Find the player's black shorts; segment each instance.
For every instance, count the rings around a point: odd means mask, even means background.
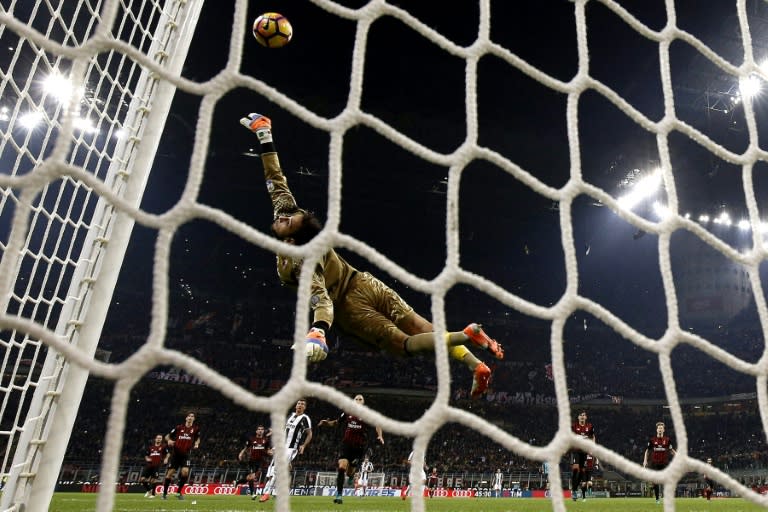
[[[250,461],[248,466],[249,470],[249,473],[256,473],[263,472],[266,466],[264,459],[258,460]]]
[[[346,444],[342,444],[341,454],[340,459],[345,459],[349,461],[351,465],[356,466],[360,464],[363,460],[365,455],[366,450],[366,446],[354,446]]]
[[[714,480],[710,479],[705,479],[705,486],[711,489],[714,489],[715,485],[715,484]]]
[[[583,470],[586,466],[586,461],[587,453],[582,451],[575,450],[571,452],[571,465],[578,465]]]
[[[665,469],[668,465],[668,462],[661,463],[659,462],[655,462],[651,461],[648,465],[649,470],[650,469],[657,470],[661,470]]]
[[[191,464],[189,458],[189,454],[182,454],[174,452],[171,456],[169,461],[168,468],[176,469],[177,470],[183,467],[189,467]]]
[[[145,466],[142,471],[140,478],[149,479],[157,479],[159,474],[159,466]]]

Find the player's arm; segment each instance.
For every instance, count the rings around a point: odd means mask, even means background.
[[[305,430],[305,438],[304,442],[300,445],[298,450],[299,454],[303,454],[307,447],[310,443],[312,439],[313,436],[311,427]]]
[[[313,321],[305,340],[306,346],[309,350],[307,352],[308,362],[317,363],[326,359],[329,351],[326,340],[326,333],[332,325],[334,317],[334,307],[326,286],[324,272],[325,264],[329,257],[330,252],[324,255],[318,262],[311,281],[311,306],[313,317]]]
[[[169,450],[166,448],[163,461],[163,464],[168,464],[170,456],[170,450]]]
[[[324,274],[325,270],[325,265],[329,256],[327,253],[318,261],[313,274],[310,287],[311,291],[312,303],[311,307],[313,318],[312,327],[323,329],[323,333],[327,332],[333,323],[334,317],[334,307],[327,288]]]
[[[329,427],[334,427],[338,425],[338,419],[323,419],[318,422],[318,427],[328,426]]]
[[[287,180],[282,171],[272,138],[271,127],[271,120],[263,115],[252,113],[240,120],[241,124],[257,135],[261,146],[261,158],[268,190],[272,203],[275,216],[284,213],[292,213],[298,210],[296,202],[288,186]]]
[[[647,467],[648,458],[649,450],[651,448],[647,447],[646,448],[644,452],[643,463],[643,467]]]
[[[377,441],[382,445],[384,445],[383,432],[381,428],[382,427],[376,426],[375,428]]]
[[[175,443],[175,438],[176,434],[175,427],[172,431],[167,434],[166,433],[165,440],[166,442],[169,447],[173,447]]]

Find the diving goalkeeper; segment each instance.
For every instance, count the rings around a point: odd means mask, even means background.
[[[312,277],[310,301],[313,321],[305,342],[314,346],[308,357],[311,362],[323,361],[327,355],[326,334],[333,324],[341,331],[354,336],[372,348],[383,350],[398,356],[408,356],[423,353],[434,353],[435,337],[432,324],[417,313],[393,290],[369,273],[356,270],[332,248],[319,260]],[[314,214],[297,206],[280,166],[272,136],[270,119],[260,114],[251,114],[240,120],[241,124],[256,134],[261,144],[261,155],[268,191],[272,202],[274,214],[271,230],[275,236],[286,243],[300,245],[307,243],[322,230],[322,224]],[[498,360],[503,358],[502,346],[487,335],[477,323],[471,323],[463,331],[447,333],[445,339],[451,358],[463,362],[473,373],[472,398],[480,397],[487,389],[491,374],[490,368],[476,357],[465,345],[472,345],[490,351]],[[282,283],[294,286],[298,285],[302,261],[277,254],[277,272]]]

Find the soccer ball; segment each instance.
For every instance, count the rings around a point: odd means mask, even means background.
[[[292,34],[292,27],[288,19],[284,16],[278,13],[272,12],[268,12],[261,15],[254,21],[253,30],[253,34],[257,41],[263,46],[270,48],[277,48],[285,46],[291,40]]]
[[[327,345],[320,340],[312,338],[308,338],[305,343],[306,351],[306,356],[310,362],[318,362],[322,361],[326,358],[328,353],[328,349]]]

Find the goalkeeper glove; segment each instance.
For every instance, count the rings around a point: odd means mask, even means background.
[[[328,352],[328,348],[326,342],[324,329],[314,327],[311,328],[306,337],[306,352],[308,360],[313,363],[317,363],[326,359]]]
[[[240,119],[240,124],[247,128],[256,134],[261,144],[262,143],[267,143],[272,142],[271,125],[271,120],[267,117],[257,113],[251,113],[246,117]]]

